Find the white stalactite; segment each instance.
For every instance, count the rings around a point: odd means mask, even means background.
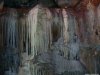
[[[68,18],[67,11],[64,9],[62,10],[64,22],[64,31],[63,29],[64,35],[64,41],[67,46],[67,44],[69,39],[68,35],[69,37],[68,30]]]
[[[31,61],[34,60],[39,60],[34,57],[36,57],[40,54],[46,52],[50,51],[49,50],[49,46],[51,43],[51,31],[50,33],[51,29],[50,31],[51,27],[51,19],[52,19],[50,11],[46,8],[44,8],[39,5],[38,5],[32,9],[31,10],[27,15],[27,16],[22,19],[21,24],[24,26],[19,26],[24,28],[21,28],[21,31],[23,36],[21,37],[23,41],[22,40],[22,44],[24,42],[25,44],[25,52],[23,52],[21,53],[22,59],[22,65],[25,65],[21,68],[21,72],[20,70],[19,75],[23,74],[28,75],[38,75],[39,73],[38,74],[38,69],[39,65],[37,65],[37,63],[41,63],[42,62],[38,62],[34,64],[32,63],[35,63]],[[20,49],[24,49],[24,47],[22,48]],[[30,50],[30,54],[28,54],[29,52]],[[23,72],[25,71],[28,73]]]

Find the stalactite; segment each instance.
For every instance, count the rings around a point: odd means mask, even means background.
[[[49,15],[51,15],[49,10],[45,8],[39,7],[38,15],[37,18],[39,18],[37,22],[37,26],[35,36],[36,34],[36,36],[35,40],[36,38],[35,43],[37,47],[38,48],[40,48],[38,50],[40,51],[37,51],[41,53],[47,51],[48,49],[48,45],[50,41],[48,41],[49,39],[50,31],[51,30],[47,28],[50,28],[51,20],[51,16]],[[41,13],[40,14],[40,12],[41,12]],[[47,35],[48,35],[48,36],[47,37]],[[42,43],[42,44],[41,45],[41,43]]]
[[[56,9],[52,11],[53,17],[52,27],[51,32],[53,28],[54,25],[56,30],[57,29],[59,33],[60,34],[56,34],[56,38],[55,36],[54,38],[52,34],[52,38],[52,39],[56,39],[56,41],[51,41],[53,42],[52,47],[52,51],[53,49],[52,54],[52,60],[55,65],[54,64],[54,69],[55,73],[61,74],[62,73],[66,71],[66,69],[68,69],[65,65],[64,67],[65,63],[67,65],[66,63],[69,63],[69,61],[72,62],[76,61],[74,62],[76,62],[78,55],[77,57],[79,50],[79,39],[76,33],[77,32],[76,28],[78,23],[77,22],[75,15],[73,15],[72,11],[70,12],[65,9],[64,8],[62,12],[60,9]],[[61,65],[58,64],[64,64],[60,66]],[[56,26],[57,23],[57,28]],[[54,33],[52,32],[53,35]],[[59,65],[59,68],[56,67],[58,67]],[[59,31],[60,29],[60,33]],[[70,52],[70,56],[69,54]],[[74,61],[72,61],[73,59]],[[61,14],[63,15],[60,15]],[[57,37],[58,36],[60,37]],[[68,37],[65,37],[66,36]],[[67,42],[64,42],[65,41]],[[69,59],[71,60],[68,60]]]
[[[19,64],[19,53],[18,48],[19,50],[18,45],[18,20],[17,22],[18,15],[16,10],[15,9],[11,9],[9,8],[5,14],[1,16],[3,17],[0,19],[0,23],[2,24],[3,28],[2,27],[3,31],[3,35],[4,39],[3,38],[4,44],[2,48],[4,51],[3,50],[4,53],[2,55],[3,61],[5,65],[3,65],[4,75],[17,75]]]
[[[27,26],[29,26],[30,36],[31,44],[31,48],[32,52],[31,52],[33,56],[36,54],[34,48],[35,44],[35,40],[36,34],[35,36],[37,24],[37,18],[38,8],[37,10],[38,5],[37,7],[32,9],[29,13],[29,14],[27,18],[28,23]],[[36,47],[35,46],[35,48],[36,48]]]
[[[94,6],[90,1],[87,6],[86,19],[87,22],[86,23],[88,27],[87,26],[88,30],[87,28],[87,34],[86,35],[88,40],[88,44],[90,42],[92,45],[93,41],[91,41],[95,38],[93,38],[94,33],[93,35],[94,30],[95,20],[95,15],[96,17],[95,12],[95,7]],[[91,39],[92,40],[90,40],[90,39]]]
[[[66,45],[67,45],[69,37],[67,36],[69,36],[68,31],[68,17],[67,12],[64,8],[62,11],[64,22],[64,30],[63,28],[64,36],[63,34],[64,38],[64,41]]]
[[[58,9],[55,9],[53,10],[52,15],[53,16],[53,19],[52,20],[51,32],[52,32],[52,42],[57,42],[62,35],[62,33],[61,33],[62,29],[61,29],[63,26],[62,26],[63,25],[61,21],[62,21],[62,15],[61,15],[61,12],[60,12],[61,10]],[[61,20],[61,21],[60,20]],[[60,21],[60,22],[59,21]]]
[[[26,35],[25,30],[25,23],[26,25],[25,21],[25,17],[21,16],[19,19],[19,29],[18,27],[19,31],[18,29],[19,33],[19,43],[20,41],[19,46],[21,54],[22,52],[26,52],[26,51],[25,47],[26,49],[25,45],[26,47],[25,42],[25,33]]]
[[[99,23],[97,24],[100,24],[100,12],[99,14],[100,10],[100,3],[98,7],[97,8],[97,9],[98,21]]]
[[[52,13],[53,15],[52,30],[51,28],[52,34],[52,43],[53,42],[52,46],[54,49],[52,50],[56,50],[61,52],[60,55],[66,57],[67,57],[67,50],[68,52],[67,47],[67,42],[64,41],[69,41],[67,40],[69,39],[64,36],[69,35],[66,33],[64,33],[68,31],[65,29],[65,26],[67,26],[65,22],[65,18],[64,20],[65,16],[65,14],[61,11],[63,10],[58,9],[54,9]],[[54,35],[56,35],[56,37],[53,36]],[[67,14],[66,15],[67,17]],[[67,22],[67,21],[66,20],[66,22]],[[54,30],[54,31],[53,32],[53,30]],[[55,30],[56,30],[56,31],[55,32]],[[68,37],[68,36],[67,36],[67,37]]]
[[[25,75],[31,75],[30,72],[30,58],[29,58],[31,54],[31,43],[30,45],[31,42],[30,33],[31,35],[30,30],[31,26],[29,24],[29,20],[27,18],[27,14],[23,14],[25,15],[21,15],[19,21],[19,31],[20,37],[19,35],[20,41],[19,39],[20,44],[19,42],[20,51],[20,55],[21,59],[20,57],[21,63],[20,61],[21,64],[20,69],[18,75],[24,74]],[[27,72],[27,73],[26,74],[26,72]]]
[[[50,42],[51,35],[50,37],[51,33],[50,30],[51,26],[50,28],[51,24],[51,15],[50,11],[46,8],[44,8],[39,5],[38,5],[29,11],[29,12],[26,16],[20,19],[20,25],[21,25],[20,27],[21,31],[20,29],[21,33],[20,38],[21,41],[20,41],[22,45],[20,46],[23,46],[19,48],[23,49],[21,55],[22,57],[21,62],[22,60],[22,65],[23,65],[20,72],[19,71],[19,75],[22,73],[26,75],[28,74],[29,75],[39,75],[37,74],[38,72],[36,71],[40,70],[37,68],[39,67],[38,63],[42,64],[42,62],[37,62],[35,63],[31,60],[38,60],[38,56],[42,55],[44,52],[48,52],[49,51],[49,47],[47,46],[49,46],[51,41]],[[23,51],[24,49],[24,53]],[[46,61],[45,63],[47,63]],[[25,69],[25,73],[24,71]]]
[[[68,27],[69,29],[68,22],[68,13],[65,8],[64,10],[63,8],[62,13],[64,25],[63,23],[63,30],[62,28],[63,32],[62,30],[63,37],[62,35],[63,39],[63,43],[64,43],[62,46],[62,50],[64,53],[64,58],[65,56],[68,60],[69,58],[68,54],[69,56],[68,42],[69,44],[69,34]]]
[[[85,26],[86,28],[84,18],[84,14],[82,12],[82,16],[78,17],[78,21],[77,19],[78,23],[77,28],[77,34],[79,38],[81,43],[84,44],[85,43],[86,45],[87,41],[86,38],[87,40],[86,35],[86,31],[85,33],[86,29]]]
[[[4,22],[5,26],[4,24],[5,29],[5,33],[4,37],[5,35],[5,41],[6,39],[5,44],[6,47],[18,48],[18,44],[17,46],[18,42],[17,44],[18,38],[18,33],[17,26],[18,28],[17,19],[17,14],[15,10],[12,9],[8,10],[8,11],[6,15],[4,15],[4,19],[5,23]]]
[[[94,9],[96,8],[90,2],[87,6],[86,10],[82,13],[82,16],[79,16],[77,17],[74,10],[73,9],[69,9],[49,8],[44,7],[40,5],[38,5],[30,10],[29,13],[25,14],[19,14],[20,16],[19,18],[16,10],[14,9],[9,9],[9,11],[4,15],[0,19],[0,26],[3,27],[4,30],[0,30],[0,35],[2,35],[2,39],[4,36],[3,42],[4,42],[5,50],[4,55],[5,55],[3,59],[7,61],[5,64],[7,64],[3,67],[8,67],[5,69],[9,69],[5,72],[5,75],[17,75],[17,71],[18,73],[18,75],[49,75],[62,74],[66,72],[69,74],[71,74],[68,72],[75,70],[75,71],[84,72],[84,69],[80,63],[77,59],[80,45],[81,35],[83,39],[83,42],[81,42],[81,45],[83,45],[85,41],[96,38],[94,37],[94,33],[95,34],[99,36],[99,29],[95,28],[94,27],[95,24],[99,24],[99,6],[96,12]],[[95,43],[91,41],[89,41],[84,44],[86,44]],[[98,14],[97,19],[95,18],[97,12]],[[79,33],[77,29],[81,29]],[[19,57],[19,51],[20,53],[20,60]],[[19,59],[20,61],[20,68],[19,65]],[[97,20],[97,23],[95,23],[95,20]],[[100,25],[96,25],[97,27]],[[13,65],[10,64],[12,63]],[[3,34],[4,31],[4,35]],[[8,62],[7,60],[8,58]],[[78,65],[78,69],[77,67]],[[19,67],[19,71],[18,69]]]
[[[68,14],[68,24],[69,38],[70,38],[69,41],[69,46],[70,50],[69,48],[71,54],[69,55],[71,55],[70,58],[70,59],[74,59],[76,56],[79,50],[79,40],[77,35],[76,34],[76,30],[77,22],[75,16],[71,15],[73,14]],[[74,53],[73,54],[73,52],[74,52]]]
[[[96,18],[97,18],[96,20],[97,24],[96,22],[96,28],[95,32],[96,36],[95,34],[96,42],[94,43],[99,44],[100,44],[100,3],[99,6],[97,7],[97,11],[96,15],[97,13]]]
[[[23,75],[21,74],[28,75],[48,75],[46,74],[54,75],[55,73],[60,74],[64,73],[67,70],[65,69],[69,70],[70,69],[66,67],[69,65],[65,63],[71,63],[69,66],[69,67],[75,62],[79,65],[79,62],[76,60],[78,51],[79,51],[79,38],[77,37],[76,30],[77,25],[76,16],[74,15],[66,9],[58,9],[56,8],[54,9],[43,7],[39,5],[37,5],[37,6],[30,10],[28,14],[18,14],[20,15],[18,18],[17,12],[13,9],[11,10],[3,17],[4,21],[2,21],[4,26],[4,37],[5,41],[4,41],[7,52],[7,56],[5,56],[5,60],[8,56],[8,60],[7,63],[13,62],[17,64],[15,68],[11,65],[6,64],[9,70],[9,71],[6,72],[6,75],[10,73],[11,73],[11,71],[16,71],[16,72],[12,72],[12,74],[10,75],[12,75],[17,72],[17,71],[16,70],[20,71],[18,73],[18,75]],[[14,50],[16,53],[21,52],[20,53],[20,60],[19,57],[18,55],[14,55],[14,52],[9,49],[9,47],[14,49]],[[18,69],[18,65],[19,59],[20,61],[20,65],[19,70]],[[17,52],[15,49],[19,49],[19,51]],[[15,57],[13,57],[9,55],[13,55]],[[79,70],[78,68],[78,71],[80,71],[83,69]],[[82,68],[81,67],[81,66],[78,67]],[[13,23],[12,21],[13,18]],[[71,68],[70,71],[72,70]],[[76,68],[75,70],[77,70]],[[15,59],[17,60],[14,60]],[[69,59],[71,60],[68,60]],[[63,65],[60,65],[61,64]],[[10,66],[12,67],[9,67]],[[58,67],[60,68],[57,68]]]

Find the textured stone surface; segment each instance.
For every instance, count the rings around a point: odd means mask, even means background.
[[[19,69],[21,69],[19,73],[19,75],[23,74],[28,75],[37,75],[37,73],[40,73],[39,70],[43,72],[42,70],[42,66],[38,66],[47,63],[48,65],[48,62],[43,62],[44,61],[41,59],[38,61],[37,62],[38,58],[37,57],[43,53],[49,51],[50,40],[51,36],[50,38],[50,32],[51,16],[50,12],[47,8],[43,8],[39,5],[36,6],[36,7],[31,10],[28,14],[28,15],[21,19],[21,23],[19,24],[21,25],[22,24],[23,26],[22,27],[20,26],[22,35],[21,36],[23,37],[20,37],[22,42],[21,42],[22,44],[20,48],[23,48],[22,55],[21,53],[22,59],[22,67]],[[44,70],[44,75],[46,75],[45,71],[47,70]],[[47,60],[48,60],[48,58],[44,59]],[[52,73],[51,71],[53,70],[49,71]],[[48,66],[47,68],[49,68]],[[27,58],[24,58],[25,57]],[[42,60],[42,63],[41,61]],[[45,66],[44,67],[45,69]]]
[[[20,19],[21,37],[20,36],[21,43],[20,48],[23,49],[21,54],[22,60],[21,58],[22,63],[22,67],[20,67],[20,70],[19,75],[23,74],[28,75],[36,75],[40,74],[45,75],[50,73],[50,75],[54,75],[56,72],[56,74],[60,74],[64,73],[64,72],[69,70],[70,72],[73,71],[78,71],[84,74],[85,72],[84,68],[81,66],[79,61],[76,61],[76,60],[78,56],[77,56],[79,49],[79,39],[77,38],[76,31],[77,22],[74,15],[66,10],[58,9],[48,9],[39,5],[36,6],[36,7],[31,10],[28,14]],[[78,66],[79,64],[79,69],[77,68],[70,68],[74,63],[75,61]],[[69,66],[69,68],[67,68],[67,63],[69,63],[71,62],[67,59],[73,60]],[[59,64],[63,63],[62,64],[62,65]],[[63,66],[66,65],[65,67]],[[73,65],[72,67],[74,67]],[[69,33],[66,33],[67,32]],[[60,68],[57,68],[58,67]],[[49,70],[46,70],[47,69]]]
[[[78,0],[74,3],[74,2],[75,1],[71,0],[71,2],[68,1],[68,6],[66,3],[62,9],[63,3],[61,4],[61,8],[48,8],[42,5],[41,4],[36,6],[31,9],[21,8],[22,9],[3,8],[1,13],[0,11],[0,60],[0,75],[47,75],[70,74],[74,75],[76,74],[78,75],[88,73],[100,73],[99,71],[100,67],[100,60],[99,62],[100,55],[99,51],[100,51],[100,23],[100,7],[99,0],[83,0],[77,5],[76,5]],[[45,2],[42,3],[46,4]],[[1,65],[1,64],[3,64],[5,65]],[[68,8],[65,7],[67,6]],[[77,6],[75,7],[72,6]]]
[[[97,65],[100,61],[99,62],[100,57],[97,55],[99,55],[99,51],[97,50],[100,50],[99,47],[100,43],[99,34],[99,28],[98,30],[99,26],[99,17],[98,19],[99,15],[98,12],[99,14],[98,8],[99,10],[99,6],[97,7],[96,7],[90,2],[89,2],[86,7],[84,13],[80,13],[84,16],[81,17],[80,15],[79,18],[80,16],[79,23],[80,26],[81,24],[83,28],[78,29],[82,31],[81,32],[79,35],[82,35],[79,37],[81,37],[80,39],[82,44],[81,45],[80,50],[81,54],[80,52],[81,60],[86,66],[90,73],[99,73],[98,68],[99,70],[99,64],[97,67],[96,63]],[[96,53],[98,54],[95,54]]]
[[[2,29],[1,27],[2,32],[2,36],[0,36],[4,38],[0,40],[2,41],[0,42],[3,42],[3,46],[1,47],[0,48],[1,52],[0,57],[1,60],[2,58],[1,65],[2,63],[2,68],[0,68],[0,74],[4,73],[2,74],[7,75],[17,75],[19,64],[19,58],[20,60],[19,55],[18,40],[18,22],[17,15],[18,17],[17,12],[15,9],[8,9],[6,13],[0,17],[0,22]]]
[[[81,0],[56,0],[56,4],[57,2],[58,6],[63,7],[73,7],[77,5],[80,1]]]

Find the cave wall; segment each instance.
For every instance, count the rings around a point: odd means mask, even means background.
[[[80,3],[79,0],[76,0],[75,3],[71,0],[70,2],[63,0],[56,0],[59,7],[60,8],[49,8],[41,4],[39,4],[34,7],[28,9],[26,8],[6,8],[1,6],[0,11],[0,42],[1,40],[0,47],[0,58],[1,64],[5,64],[4,65],[0,65],[0,74],[3,75],[55,75],[62,74],[67,71],[66,70],[68,66],[66,63],[68,63],[67,60],[78,60],[78,59],[85,65],[87,70],[91,73],[99,73],[99,67],[95,67],[100,66],[99,63],[100,63],[99,58],[99,53],[100,47],[99,49],[100,39],[100,25],[99,27],[100,19],[100,7],[99,0],[93,1],[95,0],[82,0]],[[80,67],[77,71],[81,71]],[[95,61],[94,63],[95,59],[97,59],[96,62]],[[95,66],[96,63],[97,65]],[[86,72],[82,73],[83,74]]]

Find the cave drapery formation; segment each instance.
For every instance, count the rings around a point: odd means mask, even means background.
[[[100,0],[1,0],[0,3],[0,75],[83,75],[89,73],[96,74],[100,74]]]

